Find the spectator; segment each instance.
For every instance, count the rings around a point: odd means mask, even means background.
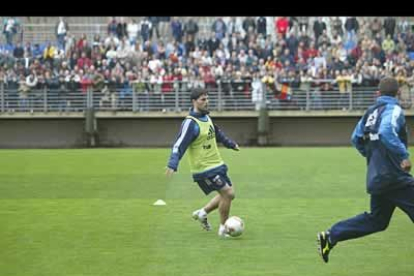
[[[267,35],[267,22],[266,17],[262,17],[264,16],[257,18],[257,32],[258,34],[262,34],[263,37],[266,37]]]
[[[289,26],[289,22],[287,18],[285,17],[279,17],[275,22],[275,28],[277,32],[277,34],[282,36],[283,38],[285,37]]]
[[[327,29],[326,23],[322,21],[320,17],[317,17],[313,25],[313,29],[314,33],[315,42],[318,42],[320,36],[322,35],[323,31]]]
[[[328,37],[326,29],[325,31],[324,29],[321,35],[320,35],[318,40],[316,44],[318,47],[319,48],[323,46],[323,45],[330,46],[331,42],[330,43],[330,38]]]
[[[140,28],[139,26],[141,36],[142,38],[142,42],[144,43],[149,40],[150,36],[150,34],[152,26],[151,22],[146,18],[144,18],[140,23]]]
[[[171,22],[171,24],[172,34],[175,40],[181,43],[183,34],[183,29],[181,21],[177,18],[173,18],[173,19]]]
[[[339,17],[335,17],[332,22],[332,26],[331,33],[332,31],[332,36],[336,34],[338,37],[342,37],[344,33],[343,30],[342,25],[343,25],[342,21]]]
[[[255,110],[260,110],[261,105],[262,106],[264,98],[264,94],[263,85],[258,72],[254,72],[253,74],[253,78],[251,86],[252,86],[252,92],[251,97],[252,101],[255,106]]]
[[[138,36],[139,28],[138,24],[137,24],[135,19],[130,19],[130,21],[127,26],[127,32],[130,46],[135,45]]]
[[[13,56],[17,59],[22,59],[24,57],[24,53],[25,53],[24,49],[21,45],[21,43],[17,43],[15,48],[13,52]]]
[[[351,78],[350,77],[345,69],[344,68],[341,72],[337,71],[335,75],[336,75],[335,83],[338,85],[340,95],[338,103],[338,107],[343,109],[344,110],[348,109],[349,105],[349,83],[351,82]]]
[[[58,48],[64,50],[65,48],[65,41],[66,35],[69,30],[69,24],[62,18],[64,17],[59,17],[59,21],[56,23],[55,32],[57,38]]]
[[[256,24],[255,20],[251,17],[246,17],[242,25],[245,32],[246,33],[255,33],[256,31]]]
[[[195,22],[191,17],[186,23],[184,27],[184,32],[186,35],[186,41],[195,41],[197,33],[198,33],[199,29],[197,22]]]
[[[151,17],[148,17],[148,20],[151,24],[150,33],[150,37],[152,40],[154,31],[155,29],[157,39],[161,38],[160,37],[159,27],[160,17],[153,16],[149,16]]]
[[[227,31],[230,37],[231,36],[235,36],[236,33],[242,34],[244,37],[244,29],[243,29],[241,21],[239,17],[231,17],[229,23],[228,21],[228,26]]]
[[[308,17],[302,16],[304,17],[297,17],[299,24],[299,32],[307,33],[309,25],[309,17]]]
[[[121,17],[119,23],[118,21],[116,32],[117,36],[119,39],[123,39],[123,38],[128,36],[127,29],[127,25],[123,17]]]
[[[225,23],[221,17],[218,17],[214,22],[212,26],[212,30],[215,34],[216,39],[221,41],[226,35],[227,27]]]
[[[331,41],[332,46],[336,47],[337,46],[340,44],[342,44],[342,39],[341,35],[340,35],[335,31],[334,30]]]
[[[77,65],[80,69],[84,69],[86,65],[87,68],[89,68],[92,64],[91,60],[86,56],[86,52],[82,52],[81,56],[77,61]]]
[[[104,42],[104,46],[108,49],[108,47],[112,46],[117,47],[119,44],[119,40],[116,36],[115,34],[111,33],[105,40]]]
[[[109,23],[108,24],[107,31],[108,35],[114,34],[112,35],[117,36],[117,27],[118,25],[115,17],[112,17]]]
[[[53,60],[55,56],[56,52],[56,50],[54,46],[53,47],[51,43],[48,43],[48,46],[44,49],[43,56],[43,60],[44,58],[45,62],[49,62],[52,66],[53,63]]]
[[[357,19],[355,18],[357,17],[348,17],[345,22],[345,29],[347,32],[349,38],[353,39],[356,33],[358,32],[359,28],[359,24]]]
[[[379,18],[377,17],[375,17],[371,22],[370,28],[372,33],[372,37],[374,37],[379,33],[381,33],[382,29],[382,24]]]
[[[397,24],[397,33],[399,33],[403,36],[405,36],[408,31],[410,30],[411,26],[406,17],[404,17],[400,19]]]
[[[388,34],[386,39],[382,42],[382,49],[386,52],[384,53],[389,54],[394,51],[395,47],[395,43],[394,42],[391,38],[391,34]]]
[[[396,21],[395,18],[391,17],[387,17],[384,21],[384,25],[383,25],[385,32],[385,33],[386,38],[389,34],[392,39],[394,37],[394,33],[396,25]]]
[[[6,16],[3,22],[3,34],[5,35],[7,44],[10,45],[14,44],[13,43],[13,39],[14,35],[18,33],[20,25],[16,18],[10,17],[8,19]]]

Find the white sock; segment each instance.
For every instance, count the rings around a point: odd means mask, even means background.
[[[225,231],[225,226],[222,224],[220,224],[219,231],[219,233],[221,233]]]
[[[207,216],[207,214],[205,210],[203,209],[205,208],[201,208],[199,213],[199,217],[203,218]]]

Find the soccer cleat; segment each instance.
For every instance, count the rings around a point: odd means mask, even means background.
[[[332,249],[335,246],[329,242],[329,232],[325,231],[322,232],[318,233],[317,236],[318,250],[319,254],[322,258],[325,263],[328,263],[329,259],[329,254]]]
[[[201,224],[202,228],[207,231],[209,231],[211,230],[211,226],[209,222],[208,221],[207,216],[200,216],[200,210],[197,210],[193,212],[192,216],[194,220],[198,220]]]

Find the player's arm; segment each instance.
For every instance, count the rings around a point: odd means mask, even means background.
[[[179,163],[185,152],[190,144],[196,139],[199,134],[199,129],[197,124],[191,119],[185,119],[182,124],[178,135],[174,143],[167,167],[167,174],[170,174],[173,171],[177,171]],[[171,171],[168,173],[168,168]]]
[[[216,139],[216,141],[221,143],[227,148],[229,148],[235,150],[239,150],[239,148],[238,144],[226,136],[222,130],[215,124],[214,124]]]
[[[362,156],[366,157],[365,143],[364,138],[363,128],[364,128],[363,122],[363,118],[361,118],[355,128],[352,135],[351,142],[353,146],[357,149]]]
[[[397,155],[403,160],[409,159],[409,154],[406,147],[397,134],[405,124],[405,120],[403,112],[400,106],[396,105],[391,109],[386,109],[383,114],[383,118],[379,127],[379,136],[380,140],[386,148]]]

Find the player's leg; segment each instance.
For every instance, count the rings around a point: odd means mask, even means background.
[[[229,216],[231,205],[232,200],[235,198],[235,195],[233,187],[226,184],[223,188],[218,191],[221,197],[221,198],[218,209],[219,209],[220,219],[219,235],[222,236],[226,234],[224,225]]]
[[[318,249],[321,256],[325,262],[328,262],[328,257],[331,250],[338,242],[361,237],[377,232],[385,230],[388,226],[390,219],[395,208],[395,204],[383,196],[375,195],[371,195],[371,212],[369,213],[365,212],[352,218],[341,221],[333,225],[330,230],[318,233]]]
[[[215,210],[219,207],[219,205],[221,198],[221,196],[222,195],[218,194],[207,203],[203,208],[207,214],[208,214]]]
[[[210,211],[211,212],[208,208],[207,211],[205,207],[194,211],[192,214],[193,219],[198,221],[202,224],[201,225],[204,230],[209,231],[211,230],[211,226],[209,222],[208,223],[207,215]],[[205,194],[206,195],[210,194],[211,192],[215,190],[210,180],[208,179],[201,179],[203,180],[198,180],[197,182],[200,188]],[[216,195],[206,206],[210,208],[214,207],[215,203],[217,205],[219,204],[215,202],[218,201],[218,200]]]
[[[407,214],[414,223],[414,186],[410,185],[405,188],[394,191],[390,193],[388,197],[393,203]]]
[[[221,198],[220,194],[218,194],[209,201],[204,207],[193,212],[193,218],[200,221],[202,224],[203,229],[207,230],[207,231],[211,230],[211,226],[208,222],[207,217],[207,215],[213,211],[218,208]]]

